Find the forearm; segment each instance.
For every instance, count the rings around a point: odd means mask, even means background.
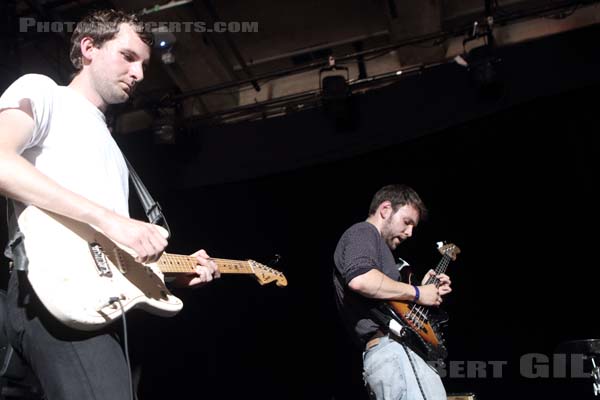
[[[361,295],[369,298],[387,300],[404,300],[409,301],[414,300],[416,291],[413,286],[393,280],[378,270],[372,269],[366,273],[358,276],[351,280],[349,284],[350,288]]]
[[[63,187],[39,171],[30,163],[18,154],[0,150],[0,193],[26,204],[34,205],[38,207],[79,221],[98,226],[110,211],[91,201]]]

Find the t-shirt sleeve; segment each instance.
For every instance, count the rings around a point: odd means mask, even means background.
[[[6,109],[19,108],[23,101],[29,101],[32,111],[34,122],[34,130],[30,141],[26,144],[26,148],[33,147],[45,137],[49,128],[50,118],[52,107],[52,94],[57,86],[53,80],[46,76],[38,74],[28,74],[19,78],[9,86],[0,98],[0,112]]]
[[[362,226],[348,232],[345,241],[341,254],[341,273],[346,284],[347,284],[354,278],[367,272],[372,269],[379,269],[377,262],[378,257],[377,244],[377,231],[371,229],[367,226]]]

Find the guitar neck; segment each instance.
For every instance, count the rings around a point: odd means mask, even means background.
[[[163,273],[170,274],[184,274],[193,272],[198,264],[196,258],[190,256],[164,253],[157,263],[158,266]],[[248,261],[235,260],[215,258],[211,258],[216,264],[220,273],[223,274],[254,274],[255,272],[250,265]]]
[[[434,271],[436,276],[445,272],[451,260],[450,256],[444,255],[443,255],[440,261]],[[427,284],[434,284],[439,287],[440,281],[438,278],[434,277],[430,277],[427,282]]]

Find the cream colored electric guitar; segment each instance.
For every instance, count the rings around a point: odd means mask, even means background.
[[[44,306],[58,319],[70,327],[81,330],[95,330],[105,326],[136,306],[159,316],[173,316],[182,309],[183,303],[168,290],[164,282],[164,275],[192,273],[197,264],[194,257],[164,253],[157,263],[139,264],[130,253],[90,226],[59,215],[44,211],[30,205],[19,215],[18,224],[24,236],[24,243],[29,263],[28,279]],[[213,259],[217,265],[221,274],[252,274],[261,285],[274,282],[279,286],[287,286],[287,280],[282,273],[252,260],[241,261],[237,260]]]

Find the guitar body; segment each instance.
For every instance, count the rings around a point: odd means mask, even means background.
[[[401,336],[407,345],[414,351],[422,356],[425,360],[434,361],[441,361],[447,357],[447,351],[441,333],[441,325],[448,321],[448,316],[444,311],[421,306],[416,306],[413,302],[397,301],[390,300],[382,304],[385,313],[390,316],[404,328],[401,333]]]
[[[418,335],[426,344],[434,349],[439,348],[443,346],[443,342],[438,333],[432,324],[436,324],[431,319],[429,314],[426,318],[421,313],[413,311],[414,303],[401,301],[388,301],[389,305],[397,316],[402,319],[403,323]]]
[[[164,284],[163,274],[155,264],[143,264],[136,262],[132,256],[105,236],[88,225],[74,220],[41,210],[33,206],[28,206],[19,217],[18,224],[24,236],[24,245],[29,262],[28,269],[28,278],[32,287],[44,305],[55,317],[68,326],[82,330],[98,330],[123,315],[121,307],[116,299],[120,301],[125,312],[135,307],[141,308],[151,313],[162,316],[174,316],[184,307],[182,301],[171,294]]]
[[[404,332],[410,332],[407,338],[410,343],[413,350],[423,355],[426,360],[442,360],[448,355],[441,334],[441,328],[448,320],[448,315],[442,310],[438,308],[421,306],[411,302],[390,300],[383,303],[384,311],[405,328]],[[443,257],[435,271],[436,275],[441,272],[444,272],[450,260],[453,260],[460,251],[455,245],[449,244],[439,248],[440,253],[442,253]],[[409,264],[403,261],[399,267],[400,277],[401,281],[416,285],[421,284],[413,281],[414,273]],[[436,279],[427,282],[432,284]]]
[[[447,315],[445,319],[441,314],[444,312],[439,309],[421,307],[419,308],[427,310],[427,317],[423,316],[421,312],[417,313],[412,310],[415,305],[413,302],[403,301],[397,301],[391,300],[387,302],[398,318],[424,341],[427,345],[436,349],[443,345],[441,337],[437,331],[433,326],[447,321]],[[399,266],[400,280],[408,283],[412,285],[420,285],[420,282],[413,282],[415,276],[414,271],[410,265],[406,264],[400,267]]]

